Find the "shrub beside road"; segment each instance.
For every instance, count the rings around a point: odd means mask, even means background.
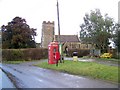
[[[37,60],[44,59],[48,57],[48,49],[46,48],[29,48],[27,49],[2,49],[2,60],[5,61],[19,61],[17,60],[22,61],[26,61]]]

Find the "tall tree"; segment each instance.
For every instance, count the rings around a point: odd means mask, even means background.
[[[9,23],[5,26],[4,24],[1,28],[2,34],[2,48],[16,48],[14,49],[21,48],[32,48],[36,47],[34,36],[36,36],[36,29],[28,27],[30,26],[28,24],[27,26],[26,20],[21,18],[22,17],[15,17],[11,22],[7,22]]]
[[[116,26],[115,30],[116,28],[116,31],[113,37],[113,40],[118,50],[119,53],[120,51],[120,24],[119,23],[114,26]]]
[[[83,43],[85,42],[86,43],[96,44],[95,45],[96,48],[101,50],[103,52],[107,52],[108,45],[110,44],[109,41],[109,40],[111,37],[114,31],[114,28],[115,24],[113,19],[109,17],[108,16],[107,14],[103,17],[99,9],[94,10],[96,11],[91,11],[90,14],[85,14],[85,17],[82,19],[84,19],[84,23],[80,25],[81,30],[80,31],[80,38]]]

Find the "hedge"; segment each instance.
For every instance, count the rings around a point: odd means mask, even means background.
[[[2,60],[4,61],[8,61],[23,60],[38,60],[48,58],[48,49],[46,48],[30,48],[26,49],[2,49]],[[67,56],[72,57],[73,56],[73,52],[78,52],[78,57],[87,56],[90,54],[90,50],[86,49],[69,49]]]
[[[67,56],[70,57],[74,56],[73,55],[73,52],[77,52],[78,53],[78,57],[88,56],[90,54],[90,50],[88,49],[69,49],[68,52]]]
[[[2,49],[2,60],[8,61],[23,60],[37,60],[44,59],[48,57],[48,49],[46,48],[31,48],[27,49]]]

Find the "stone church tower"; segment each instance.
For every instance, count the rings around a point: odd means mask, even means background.
[[[91,44],[85,44],[81,43],[77,35],[60,35],[60,40],[63,45],[63,50],[64,52],[66,48],[71,49],[78,49],[76,48],[83,49],[91,49],[92,48],[93,50],[94,46]],[[47,21],[49,22],[43,21],[42,26],[42,32],[41,43],[41,47],[46,48],[48,48],[49,43],[55,40],[56,41],[58,41],[58,35],[55,35],[54,26],[54,20],[53,22]]]
[[[55,34],[54,29],[54,20],[53,22],[47,21],[49,22],[43,21],[42,26],[42,34],[41,43],[41,47],[46,48],[48,48],[48,44],[52,41],[53,41],[54,35]]]

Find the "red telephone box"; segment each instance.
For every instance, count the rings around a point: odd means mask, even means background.
[[[58,60],[60,60],[59,45],[58,42],[51,42],[48,46],[48,64],[54,64],[58,63]]]

